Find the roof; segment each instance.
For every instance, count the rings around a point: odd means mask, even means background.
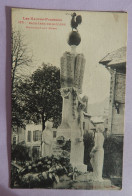
[[[124,47],[117,49],[117,50],[107,54],[100,62],[99,60],[99,63],[109,67],[114,66],[126,66],[126,47]]]

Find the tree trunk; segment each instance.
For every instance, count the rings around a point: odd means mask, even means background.
[[[42,113],[42,131],[44,131],[45,127],[45,126],[44,113],[43,115]]]
[[[12,71],[12,76],[11,80],[12,84],[12,89],[13,91],[13,87],[15,75],[16,67],[14,67],[14,69]],[[13,65],[12,64],[12,66],[13,66]]]
[[[43,113],[41,117],[42,117],[42,135],[43,137],[43,132],[45,128],[45,124],[44,115]],[[43,138],[41,136],[41,157],[43,153],[42,150],[43,152],[42,146],[43,142]]]

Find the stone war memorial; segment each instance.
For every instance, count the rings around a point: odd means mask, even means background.
[[[77,11],[42,10],[22,9],[14,8],[12,10],[12,113],[11,159],[11,188],[25,188],[64,189],[99,190],[120,190],[122,185],[123,150],[124,130],[126,63],[127,13]],[[32,59],[32,52],[34,55]]]
[[[71,47],[71,52],[65,52],[61,58],[61,71],[60,75],[61,79],[61,94],[63,98],[62,117],[62,122],[59,128],[58,127],[57,135],[63,136],[67,139],[70,139],[71,143],[71,147],[70,160],[71,164],[78,169],[83,172],[86,172],[86,165],[83,164],[84,149],[83,138],[83,128],[82,124],[83,112],[87,110],[87,106],[88,98],[85,96],[81,99],[80,95],[82,92],[83,77],[85,68],[85,59],[83,54],[77,54],[76,52],[76,48],[79,44],[81,42],[81,38],[79,33],[78,32],[73,30],[70,34],[69,37],[68,43]],[[77,16],[80,23],[81,23],[81,16]],[[71,20],[71,25],[74,30],[74,27]],[[74,17],[76,16],[75,12],[74,14],[73,12]]]
[[[73,180],[77,181],[80,188],[100,189],[111,188],[111,181],[107,179],[103,179],[102,176],[104,157],[104,151],[103,146],[104,142],[104,138],[103,134],[104,130],[104,126],[98,125],[96,128],[95,139],[95,143],[93,148],[90,154],[91,158],[91,164],[94,172],[87,172],[87,165],[84,164],[84,148],[83,135],[84,137],[83,123],[84,113],[87,113],[88,97],[84,95],[81,99],[83,79],[85,69],[85,65],[86,61],[83,53],[77,53],[77,47],[81,41],[81,37],[78,30],[77,26],[82,23],[82,18],[79,14],[77,17],[75,12],[73,13],[71,23],[72,31],[69,35],[68,42],[71,48],[71,52],[65,52],[61,58],[61,72],[60,70],[61,87],[60,91],[63,99],[62,114],[62,121],[60,125],[57,130],[57,137],[64,137],[65,140],[71,140],[70,158],[70,162],[73,168]],[[82,173],[74,178],[74,172],[76,170]],[[74,19],[76,17],[76,25]],[[77,185],[74,187],[78,188]],[[80,186],[79,184],[80,181]]]

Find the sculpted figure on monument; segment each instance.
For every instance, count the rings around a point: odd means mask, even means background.
[[[43,130],[42,141],[43,141],[42,146],[42,157],[51,156],[52,154],[52,149],[53,135],[52,131],[53,123],[54,122],[47,121],[46,123],[46,127],[44,131]]]
[[[93,169],[93,181],[103,181],[102,176],[103,167],[104,157],[104,151],[103,147],[104,141],[104,135],[103,137],[104,128],[103,124],[99,124],[101,125],[97,125],[97,126],[95,134],[95,140],[94,138],[95,144],[90,154],[91,156],[91,162]]]
[[[84,112],[88,112],[87,111],[88,97],[87,96],[83,96],[83,97],[82,99],[79,95],[78,98],[78,109],[77,107],[78,113],[78,121],[80,129],[81,135],[82,140],[83,138],[84,131],[83,126]]]

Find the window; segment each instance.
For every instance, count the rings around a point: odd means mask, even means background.
[[[41,132],[39,130],[35,130],[34,132],[33,130],[33,141],[37,141],[41,140]]]
[[[53,131],[53,138],[56,138],[56,131]]]
[[[13,144],[15,145],[17,143],[17,139],[15,135],[13,138]]]
[[[31,142],[31,131],[28,131],[27,140],[29,142]]]

